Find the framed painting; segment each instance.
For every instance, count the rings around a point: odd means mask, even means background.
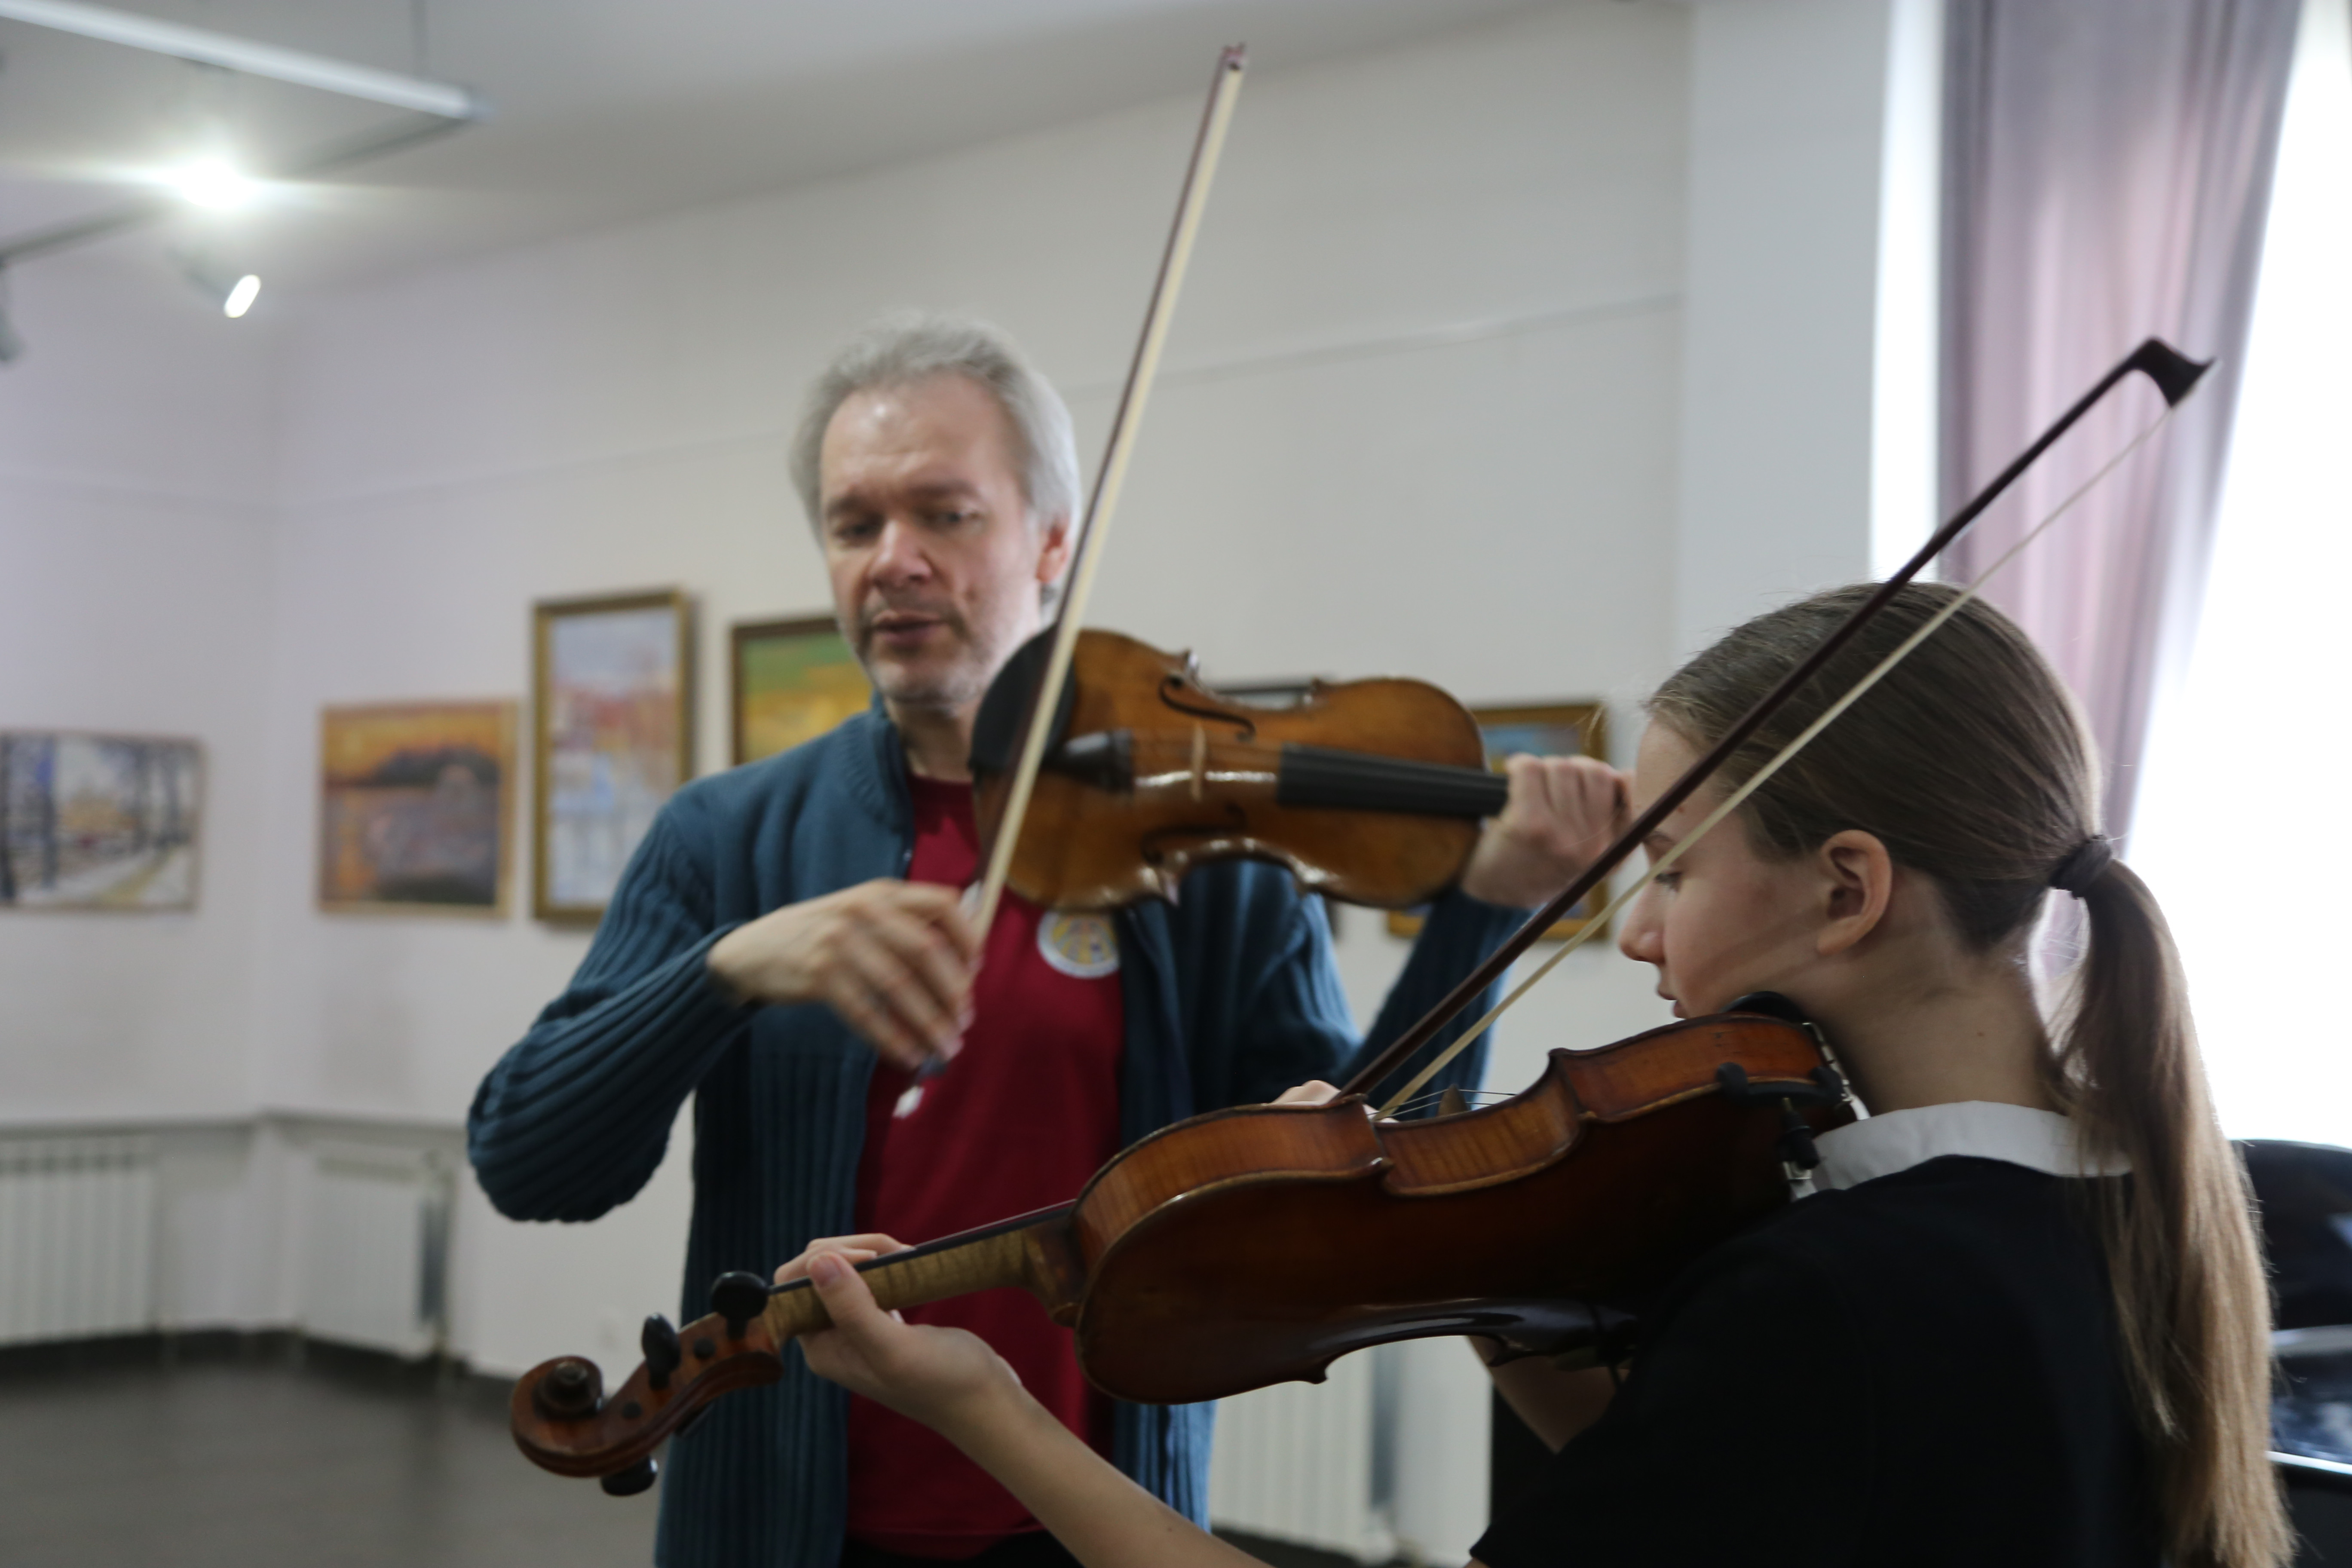
[[[1500,772],[1505,759],[1516,753],[1546,756],[1586,755],[1607,758],[1606,706],[1596,700],[1475,709],[1473,712],[1485,741],[1489,767]],[[1608,903],[1609,887],[1605,881],[1546,933],[1547,940],[1563,940],[1581,931]],[[1418,934],[1423,919],[1417,910],[1390,912],[1387,926],[1392,934],[1408,938]]]
[[[515,703],[479,701],[334,707],[322,710],[320,737],[321,793],[318,901],[323,910],[504,915],[509,909]]]
[[[202,749],[194,740],[68,731],[0,731],[0,907],[94,910],[188,910],[195,907],[202,784]]]
[[[731,715],[731,763],[740,765],[771,756],[823,734],[869,705],[872,689],[864,671],[832,616],[820,616],[735,624],[730,629]]]
[[[680,590],[664,590],[595,598],[541,602],[534,606],[533,758],[533,913],[543,921],[590,924],[601,917],[624,868],[662,806],[691,773],[692,633],[690,603]]]

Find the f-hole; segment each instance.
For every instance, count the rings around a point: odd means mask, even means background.
[[[1253,742],[1257,735],[1255,721],[1241,711],[1211,704],[1183,676],[1171,674],[1163,677],[1160,692],[1162,702],[1172,710],[1193,717],[1214,720],[1237,725],[1240,732],[1234,739],[1242,744]]]

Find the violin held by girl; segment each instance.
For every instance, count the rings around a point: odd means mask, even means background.
[[[2147,889],[2099,836],[2097,769],[2078,715],[2046,662],[1999,612],[1971,602],[1646,891],[1623,921],[1620,943],[1686,1018],[1766,989],[1790,997],[1829,1038],[1870,1117],[1821,1136],[1817,1191],[1698,1258],[1648,1307],[1624,1377],[1521,1358],[1493,1367],[1499,1389],[1557,1454],[1538,1485],[1499,1510],[1475,1557],[1493,1568],[1595,1563],[2122,1564],[2273,1568],[2291,1542],[2267,1461],[2268,1303],[2241,1170],[2214,1118],[2166,923]],[[898,1244],[863,1236],[815,1243],[778,1278],[809,1277],[836,1327],[802,1340],[814,1371],[936,1428],[1002,1482],[1088,1568],[1252,1568],[1252,1561],[1139,1489],[1034,1402],[981,1340],[884,1314],[852,1265]],[[1632,784],[1636,805],[1653,798],[1869,591],[1831,592],[1753,619],[1689,662],[1654,694]],[[1647,843],[1654,859],[1956,592],[1912,585]],[[2063,1016],[2045,1022],[2025,962],[2033,930],[2053,890],[2081,901],[2088,946]]]

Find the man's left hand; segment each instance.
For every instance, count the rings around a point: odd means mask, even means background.
[[[1518,754],[1505,763],[1510,789],[1504,812],[1486,824],[1461,880],[1462,890],[1486,902],[1525,909],[1544,903],[1585,869],[1629,820],[1627,778],[1606,763],[1590,757],[1540,757]]]

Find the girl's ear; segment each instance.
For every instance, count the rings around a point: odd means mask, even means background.
[[[1880,838],[1863,830],[1848,829],[1830,837],[1815,854],[1826,893],[1825,917],[1817,937],[1817,952],[1825,958],[1845,952],[1863,941],[1882,921],[1890,901],[1894,871],[1891,857]]]

